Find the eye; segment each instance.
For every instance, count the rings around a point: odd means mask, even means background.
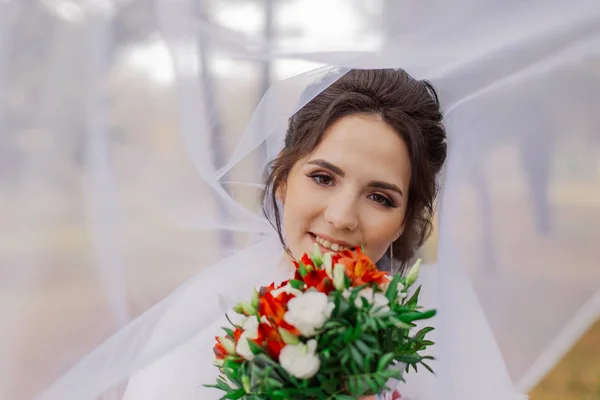
[[[334,178],[329,175],[322,173],[314,173],[316,174],[312,174],[308,175],[314,182],[321,186],[332,186],[334,183]]]
[[[369,199],[379,205],[390,208],[395,208],[397,207],[392,200],[388,197],[382,194],[378,193],[373,193],[369,195]]]

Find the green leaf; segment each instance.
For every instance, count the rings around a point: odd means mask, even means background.
[[[231,392],[224,396],[225,399],[235,400],[241,398],[246,394],[243,388],[241,388]]]
[[[365,309],[369,309],[371,306],[368,301],[365,297],[361,297],[361,302],[362,304],[361,308]]]
[[[222,329],[227,333],[227,335],[231,337],[232,339],[234,336],[233,330],[232,330],[228,328],[223,327]]]
[[[280,388],[284,387],[284,383],[272,377],[268,377],[266,380],[266,381],[271,387],[275,387]]]
[[[436,310],[427,310],[429,311],[421,312],[411,312],[399,315],[398,319],[403,322],[409,322],[431,318],[436,315]]]
[[[357,340],[354,344],[355,344],[358,350],[362,352],[365,356],[373,353],[373,349],[371,348],[362,341],[361,340]]]
[[[397,288],[401,278],[401,275],[398,274],[394,276],[394,277],[390,283],[389,286],[386,291],[385,295],[388,300],[390,303],[394,302],[397,297]]]
[[[390,322],[392,322],[396,328],[408,330],[415,326],[406,322],[402,319],[402,317],[407,314],[402,314],[404,315],[401,315],[397,318],[390,318]]]
[[[394,360],[408,364],[414,364],[420,362],[422,359],[422,357],[418,355],[414,354],[406,354],[404,355],[396,356]]]
[[[208,388],[215,388],[219,389],[220,388],[216,385],[203,384],[202,386]]]
[[[345,343],[349,343],[353,341],[353,337],[354,335],[352,330],[351,329],[347,329],[344,334],[343,339]]]
[[[256,309],[258,309],[259,305],[259,293],[255,288],[253,291],[251,305]]]
[[[344,280],[345,286],[346,288],[351,287],[351,283],[350,278],[346,275],[344,275]]]
[[[379,345],[379,341],[377,337],[373,335],[363,335],[361,338],[364,342],[373,346],[375,346]]]
[[[249,344],[249,347],[253,354],[256,355],[260,354],[264,352],[264,350],[260,345],[256,344],[253,340],[249,339],[247,339]]]
[[[373,370],[373,364],[375,356],[374,357],[374,352],[369,353],[371,354],[366,355],[365,360],[364,366],[368,372]]]
[[[420,364],[424,366],[430,373],[434,374],[434,372],[432,368],[427,364],[424,362],[422,360]]]
[[[394,358],[394,353],[389,352],[383,355],[380,359],[377,366],[377,371],[381,372],[382,371],[388,368],[391,363],[393,362]]]
[[[419,295],[421,290],[421,286],[419,286],[409,300],[404,303],[406,306],[411,308],[412,309],[417,306],[418,302]]]
[[[355,379],[352,377],[351,376],[348,380],[348,388],[350,393],[355,394],[358,392],[357,384],[356,383],[356,379]]]
[[[369,376],[368,375],[365,379],[368,385],[373,393],[377,393],[379,392],[379,388],[374,379]]]
[[[338,380],[334,378],[322,376],[323,375],[317,375],[320,387],[327,393],[330,394],[336,393],[338,385]]]
[[[304,281],[293,279],[289,281],[290,286],[294,288],[299,290],[303,290],[305,285]]]
[[[301,262],[299,262],[299,266],[298,271],[301,277],[304,278],[306,276],[308,272],[305,265]]]
[[[342,365],[346,365],[350,359],[351,356],[349,351],[347,351],[342,354],[341,361]]]
[[[433,317],[437,314],[437,310],[435,309],[431,309],[429,310],[428,310],[421,312],[421,318],[418,319],[428,319]]]
[[[354,361],[357,365],[363,365],[364,361],[364,359],[363,357],[357,349],[353,346],[350,347],[350,352]]]
[[[391,304],[391,307],[395,313],[399,314],[402,313],[413,312],[414,310],[414,308],[408,307],[404,305],[397,305]]]
[[[357,379],[357,382],[358,390],[357,394],[361,395],[365,393],[365,384],[364,380],[360,379]]]
[[[256,356],[254,360],[254,363],[263,363],[263,364],[275,367],[279,367],[280,366],[277,362],[270,358],[268,354],[263,352],[263,353]]]
[[[414,336],[415,338],[419,339],[423,339],[427,333],[428,333],[432,331],[436,329],[432,327],[427,327],[418,331]]]

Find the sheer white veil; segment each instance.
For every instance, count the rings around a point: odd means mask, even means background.
[[[124,386],[138,371],[178,351],[198,335],[216,336],[219,325],[214,325],[233,302],[248,296],[250,287],[279,277],[280,243],[257,206],[265,165],[280,151],[289,116],[351,68],[403,68],[416,78],[430,80],[438,90],[445,112],[449,151],[439,203],[438,262],[423,269],[424,292],[440,311],[436,319],[435,376],[417,375],[432,399],[510,398],[531,389],[600,315],[600,249],[600,131],[595,123],[600,107],[600,4],[597,0],[422,1],[408,0],[255,1],[163,0],[0,0],[0,274],[0,314],[4,323],[0,335],[0,397],[11,399],[74,399],[121,398]]]

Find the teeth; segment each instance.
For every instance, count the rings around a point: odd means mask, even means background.
[[[347,249],[347,247],[339,245],[340,244],[328,242],[329,241],[317,236],[315,236],[315,240],[322,246],[328,249],[330,249],[337,252],[338,251],[342,251]]]

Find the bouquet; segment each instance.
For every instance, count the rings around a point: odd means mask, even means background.
[[[435,315],[435,310],[422,311],[418,303],[420,287],[409,296],[409,290],[417,279],[420,260],[411,268],[406,276],[391,276],[379,270],[360,248],[323,254],[316,245],[312,255],[305,254],[296,265],[295,277],[278,285],[273,284],[254,291],[251,302],[238,303],[234,308],[235,312],[242,315],[243,321],[237,324],[228,319],[233,327],[224,329],[226,335],[218,337],[214,350],[216,358],[215,364],[220,371],[216,384],[204,386],[220,389],[224,392],[222,399],[245,399],[249,400],[270,399],[352,399],[385,391],[387,381],[393,378],[403,380],[403,372],[421,365],[431,371],[426,361],[434,358],[419,353],[434,343],[424,338],[433,328],[427,327],[411,335],[414,321],[428,319]]]

